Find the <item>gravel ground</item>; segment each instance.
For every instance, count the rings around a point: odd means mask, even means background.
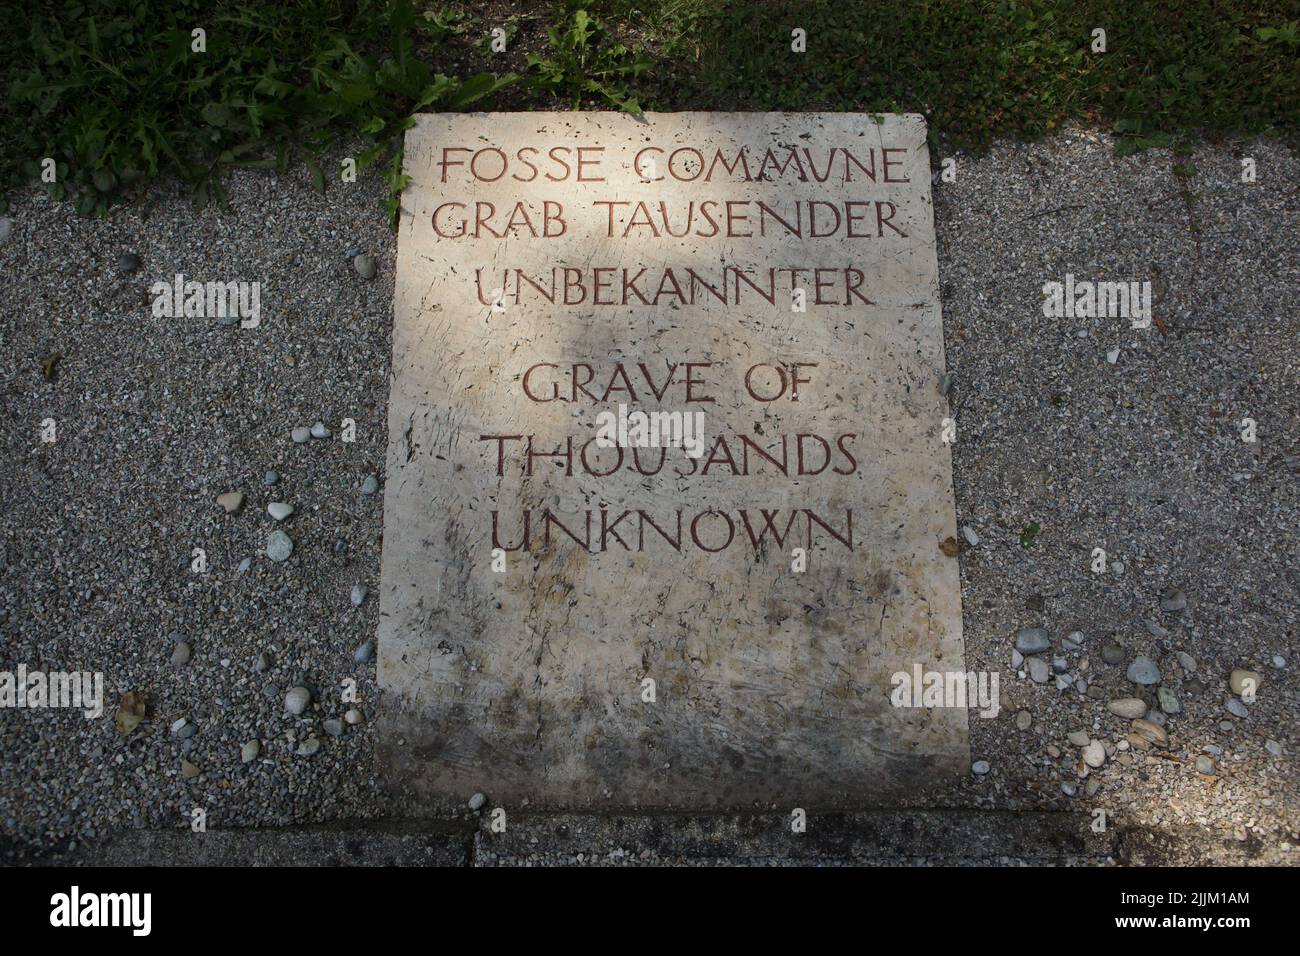
[[[182,827],[201,806],[212,829],[402,816],[382,789],[369,729],[377,701],[373,664],[353,655],[375,633],[377,601],[350,602],[355,583],[377,591],[383,498],[359,490],[384,464],[394,248],[375,176],[316,195],[304,181],[248,172],[233,177],[230,210],[199,212],[166,185],[106,221],[86,220],[34,193],[17,199],[0,253],[4,528],[0,551],[0,669],[103,671],[107,715],[94,721],[66,709],[0,710],[0,859],[92,846],[122,829]],[[1001,146],[982,158],[959,158],[957,181],[935,187],[948,356],[959,435],[954,451],[958,521],[978,535],[961,557],[967,668],[1001,672],[1002,712],[993,720],[971,715],[972,756],[990,766],[941,802],[1004,810],[1104,810],[1127,825],[1221,834],[1259,862],[1300,859],[1298,631],[1300,574],[1300,255],[1300,160],[1268,142],[1204,149],[1179,161],[1198,170],[1186,183],[1165,151],[1116,159],[1106,136],[1071,130],[1044,144]],[[1135,332],[1124,319],[1045,319],[1042,286],[1071,272],[1080,280],[1153,280],[1156,327]],[[243,330],[208,318],[155,318],[149,287],[180,272],[190,279],[261,282],[261,325]],[[1157,695],[1125,679],[1134,656],[1149,656],[1183,709],[1165,720],[1169,746],[1139,751],[1107,700]],[[1072,684],[1037,683],[1010,660],[1016,633],[1041,626]],[[1229,673],[1239,667],[1262,675],[1256,702],[1228,715]],[[124,741],[112,713],[125,692],[143,693],[149,717]],[[296,545],[284,564],[266,557],[267,536],[278,526]],[[315,700],[301,717],[285,714],[285,692],[305,683]],[[1099,741],[1103,767],[1087,769],[1071,733]],[[320,419],[335,435],[296,445],[290,432]],[[375,254],[379,274],[367,282],[349,261],[358,251]],[[325,726],[355,706],[365,719],[334,737]],[[292,503],[296,513],[278,525],[266,511],[269,501]],[[1256,159],[1258,182],[1240,184],[1240,156]],[[243,492],[243,510],[227,515],[217,496]],[[1162,611],[1160,597],[1180,589],[1186,608]],[[1238,421],[1256,419],[1258,442],[1241,441]],[[1107,573],[1089,570],[1094,547],[1107,550]],[[183,717],[197,728],[186,741],[170,730]],[[193,548],[206,550],[207,572],[192,572]],[[188,663],[172,662],[177,640],[193,648]],[[241,746],[259,740],[258,758],[242,764]],[[343,419],[356,421],[356,442],[341,441]],[[122,252],[140,256],[136,272],[119,269]],[[43,419],[55,419],[56,441],[41,441]],[[1120,664],[1104,663],[1103,646],[1122,649]],[[355,679],[357,703],[343,701],[346,680]],[[1062,645],[1071,631],[1083,632],[1077,651]]]
[[[377,591],[383,496],[359,493],[365,475],[383,473],[394,241],[381,209],[382,186],[373,179],[335,187],[323,198],[298,181],[243,174],[234,178],[230,211],[195,213],[187,198],[160,188],[143,203],[100,223],[36,197],[17,204],[12,238],[0,251],[5,365],[3,479],[6,502],[0,596],[4,667],[103,670],[111,708],[129,690],[145,694],[151,715],[124,743],[111,716],[91,721],[69,711],[0,711],[5,744],[0,817],[19,845],[84,839],[117,827],[177,826],[196,805],[206,809],[208,826],[268,826],[378,813],[372,751],[364,721],[336,739],[323,732],[323,720],[344,716],[343,680],[357,680],[357,709],[367,714],[376,696],[374,663],[356,664],[353,651],[374,635],[378,607],[373,595],[355,609],[349,595],[356,582]],[[179,273],[197,280],[260,281],[260,326],[244,330],[206,318],[154,318],[150,285]],[[278,565],[261,553],[276,523],[266,511],[272,500],[291,503],[296,512],[279,526],[296,544],[292,558]],[[285,692],[303,680],[315,689],[319,705],[300,718],[284,717]],[[187,759],[203,773],[192,781],[182,780],[182,744],[169,729],[182,716],[198,725]],[[376,254],[380,273],[369,283],[356,274],[348,253],[360,249]],[[291,429],[326,421],[336,436],[296,445]],[[243,511],[227,515],[215,499],[230,490],[245,493]],[[175,633],[193,647],[189,664],[171,664]],[[38,423],[48,416],[57,422],[57,442],[41,444]],[[139,255],[139,271],[123,276],[116,265],[123,251]],[[261,744],[257,761],[241,764],[241,745],[256,738]],[[345,444],[338,433],[344,417],[356,421],[356,441]],[[207,573],[191,572],[193,548],[206,550]],[[312,757],[295,753],[311,733],[323,742]],[[44,380],[41,363],[61,354],[55,381]],[[272,666],[259,674],[256,661],[265,651]],[[272,488],[263,483],[268,469],[282,476]]]
[[[995,720],[971,719],[972,753],[993,769],[970,787],[981,804],[1010,808],[1077,805],[1153,826],[1199,825],[1226,831],[1281,859],[1300,841],[1300,785],[1296,773],[1300,607],[1300,261],[1293,238],[1300,229],[1300,162],[1283,149],[1256,142],[1237,150],[1208,148],[1183,161],[1197,168],[1189,199],[1167,153],[1116,159],[1105,136],[1075,131],[1046,144],[1004,146],[978,162],[959,164],[958,183],[939,187],[936,204],[946,336],[958,423],[954,476],[959,526],[972,526],[981,541],[961,555],[967,669],[1002,672],[1002,712]],[[1125,679],[1136,655],[1148,655],[1184,710],[1166,720],[1170,746],[1145,753],[1116,751],[1084,780],[1071,731],[1117,745],[1130,724],[1107,712],[1108,699],[1157,696]],[[1044,318],[1042,285],[1069,272],[1081,279],[1153,281],[1153,328],[1133,331],[1125,320]],[[1045,628],[1073,678],[1087,680],[1095,697],[1017,677],[1011,661],[1013,635],[1028,627]],[[1226,713],[1230,672],[1240,667],[1261,675],[1257,699],[1242,719]],[[1260,175],[1254,185],[1240,183],[1241,155],[1255,158]],[[1184,592],[1186,609],[1163,611],[1159,599],[1172,589]],[[1124,650],[1120,665],[1105,664],[1101,650],[1111,642]],[[1256,419],[1258,441],[1242,441],[1239,420]],[[1093,548],[1107,551],[1107,573],[1091,571]],[[1063,654],[1062,637],[1082,631],[1080,650]],[[1031,522],[1041,528],[1028,548],[1019,539]],[[1211,773],[1197,772],[1198,754],[1214,762]],[[1014,722],[1023,708],[1033,721],[1026,731]]]

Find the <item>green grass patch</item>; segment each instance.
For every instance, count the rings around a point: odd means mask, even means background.
[[[380,169],[393,190],[401,189],[400,136],[413,112],[465,109],[809,110],[924,113],[936,142],[978,150],[998,137],[1037,138],[1072,120],[1111,127],[1123,152],[1203,136],[1272,133],[1294,144],[1300,125],[1300,0],[1025,0],[872,0],[596,0],[436,3],[407,0],[298,0],[291,4],[196,1],[69,0],[16,6],[0,36],[0,194],[41,174],[46,157],[55,160],[56,180],[45,187],[85,212],[102,211],[160,174],[174,174],[191,187],[198,203],[224,199],[223,173],[241,165],[304,174],[322,191],[339,171],[324,168],[322,156],[343,139],[367,142],[357,165]],[[807,52],[790,49],[794,29],[806,31]],[[1091,50],[1096,28],[1106,31],[1106,53]],[[196,27],[205,30],[204,52],[194,51]],[[503,30],[505,49],[494,48],[492,28]]]
[[[1178,0],[1030,0],[1026,2],[935,2],[812,0],[746,3],[735,0],[666,0],[639,14],[640,5],[611,0],[600,5],[608,14],[639,18],[662,40],[664,54],[674,61],[672,79],[649,101],[684,108],[921,112],[926,115],[935,134],[957,147],[981,148],[998,136],[1036,138],[1071,120],[1111,126],[1121,136],[1124,150],[1169,143],[1176,136],[1279,133],[1293,140],[1300,123],[1300,80],[1296,41],[1300,4],[1292,0]],[[791,30],[807,31],[807,53],[791,51]],[[1105,30],[1105,53],[1093,52],[1093,29]]]
[[[412,111],[463,108],[515,81],[514,75],[450,75],[438,69],[436,49],[453,28],[436,16],[416,12],[409,0],[362,2],[303,0],[290,4],[177,2],[144,3],[86,0],[16,10],[0,53],[5,91],[2,120],[6,131],[0,146],[0,187],[11,187],[19,177],[40,178],[49,157],[57,174],[46,186],[55,198],[72,198],[82,212],[101,210],[137,185],[167,171],[190,185],[199,204],[225,197],[221,174],[231,167],[303,168],[322,191],[328,178],[319,159],[342,136],[365,136],[371,145],[356,159],[360,170],[388,158],[390,183],[401,185],[393,151]]]

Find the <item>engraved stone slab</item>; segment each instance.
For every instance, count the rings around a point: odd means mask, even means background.
[[[378,675],[385,701],[381,756],[390,782],[422,800],[459,803],[481,790],[497,805],[745,806],[761,800],[811,808],[906,799],[969,768],[966,707],[895,706],[896,673],[962,671],[961,609],[955,536],[946,404],[936,384],[945,370],[925,124],[915,115],[693,113],[629,115],[580,112],[422,115],[407,135],[398,263],[385,504]]]

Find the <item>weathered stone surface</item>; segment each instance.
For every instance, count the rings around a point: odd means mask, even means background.
[[[498,805],[742,806],[773,799],[811,808],[907,794],[970,768],[965,707],[894,707],[895,673],[963,670],[950,456],[941,434],[949,409],[936,384],[945,371],[924,120],[846,114],[532,114],[422,115],[408,135],[397,272],[378,661],[384,704],[383,756],[391,782],[449,807],[482,790]],[[704,440],[699,458],[680,448],[597,447],[599,412],[617,413],[625,411],[703,412]]]

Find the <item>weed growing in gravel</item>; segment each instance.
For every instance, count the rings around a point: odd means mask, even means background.
[[[528,63],[533,72],[533,82],[539,87],[571,100],[574,109],[579,109],[584,95],[596,95],[620,110],[636,114],[642,112],[637,99],[626,90],[625,83],[647,72],[653,63],[644,53],[619,42],[612,42],[603,26],[588,13],[589,2],[578,2],[569,17],[548,30],[550,55],[529,54]]]

